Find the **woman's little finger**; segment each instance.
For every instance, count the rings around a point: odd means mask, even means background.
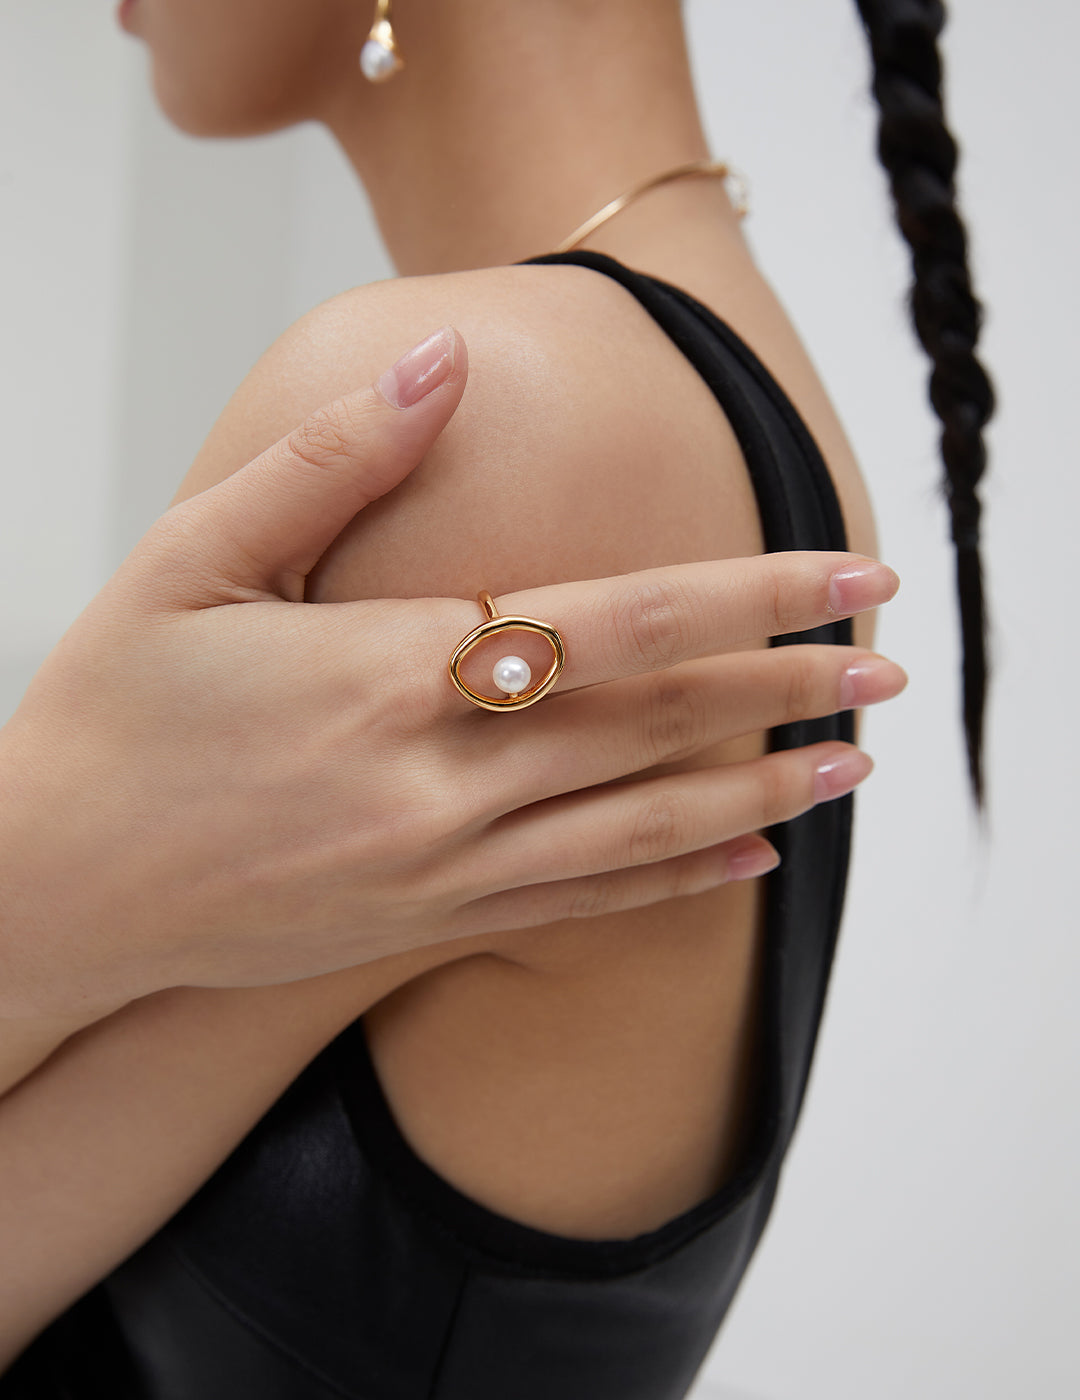
[[[486,896],[463,907],[461,915],[471,933],[484,933],[507,928],[528,928],[568,919],[590,918],[645,906],[673,898],[697,894],[726,883],[763,875],[780,865],[780,855],[762,836],[749,836],[652,863],[593,875],[535,884]]]

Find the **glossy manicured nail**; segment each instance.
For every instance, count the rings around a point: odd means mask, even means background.
[[[733,881],[762,875],[776,868],[780,863],[779,853],[772,847],[756,843],[750,846],[740,848],[728,857],[727,872],[728,879]]]
[[[829,588],[829,608],[836,616],[846,616],[878,606],[890,600],[899,588],[899,576],[888,566],[876,561],[869,561],[845,566],[832,575]]]
[[[868,658],[854,663],[843,672],[840,682],[840,709],[848,709],[878,703],[899,694],[908,684],[908,676],[901,666],[885,658]]]
[[[814,786],[814,801],[819,802],[841,796],[853,790],[873,770],[874,764],[870,756],[861,750],[848,750],[823,762],[816,770]]]
[[[446,325],[410,349],[376,380],[376,386],[384,398],[394,407],[404,409],[412,406],[445,381],[453,370],[454,362],[455,338],[451,327]]]

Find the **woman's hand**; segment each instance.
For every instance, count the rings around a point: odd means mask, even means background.
[[[833,646],[792,646],[727,657],[709,655],[744,640],[798,631],[889,600],[899,583],[891,569],[851,554],[802,552],[647,570],[638,574],[534,589],[496,599],[500,613],[543,618],[563,634],[567,664],[552,695],[510,717],[475,708],[456,691],[446,669],[450,652],[484,618],[477,602],[448,598],[386,599],[317,605],[303,602],[305,577],[356,512],[397,485],[420,460],[459,404],[468,364],[461,335],[449,328],[405,358],[374,387],[335,401],[230,478],[169,510],[144,537],[47,658],[1,737],[0,1017],[95,1017],[165,986],[254,986],[301,979],[474,933],[641,905],[723,882],[743,834],[796,815],[833,791],[814,785],[819,764],[854,758],[851,786],[873,766],[851,745],[828,743],[724,767],[627,783],[616,780],[724,737],[896,694],[906,679],[896,666],[876,694],[841,700],[840,672],[871,654]],[[507,645],[495,639],[470,655],[466,680],[491,694],[490,666]],[[858,564],[867,577],[839,587],[831,579]]]

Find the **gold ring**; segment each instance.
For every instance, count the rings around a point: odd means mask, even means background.
[[[476,596],[485,613],[485,621],[463,638],[454,651],[448,664],[450,678],[459,692],[474,704],[489,710],[519,709],[534,703],[550,691],[566,663],[563,641],[558,631],[547,623],[523,616],[502,616],[497,612],[491,593],[483,589]],[[552,665],[540,682],[530,689],[531,669],[523,658],[511,654],[500,658],[493,669],[493,681],[504,694],[500,699],[481,695],[466,684],[459,674],[460,663],[469,652],[486,637],[515,630],[537,633],[545,637],[553,648],[554,658]]]

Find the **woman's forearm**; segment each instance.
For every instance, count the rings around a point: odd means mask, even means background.
[[[302,1065],[307,1048],[300,1024],[285,1014],[276,1034],[260,1035],[260,1027],[274,1023],[274,989],[249,994],[178,989],[146,998],[66,1040],[48,1060],[13,1087],[0,1103],[0,1367],[4,1371],[41,1329],[145,1241],[208,1177],[281,1092]]]
[[[40,929],[48,922],[46,889],[37,898],[34,877],[29,873],[37,868],[49,869],[34,847],[43,840],[40,828],[27,818],[33,807],[33,782],[20,763],[16,743],[8,726],[0,727],[0,1009],[0,1099],[47,1060],[68,1039],[118,1010],[124,999],[109,1002],[107,996],[88,1001],[78,983],[67,986],[68,967],[46,968],[46,979],[55,985],[56,1006],[49,1010],[40,1009],[27,991],[27,969],[31,964],[40,979],[41,944]],[[64,855],[59,846],[53,856],[52,881],[57,880]]]
[[[254,989],[173,988],[140,1000],[74,1034],[0,1100],[0,1374],[45,1326],[146,1241],[202,1185],[299,1073],[344,1026],[399,985],[451,956],[449,944],[372,962],[344,972],[287,985]],[[48,1050],[48,1038],[25,1046],[25,1055]]]
[[[13,1088],[45,1062],[63,1043],[99,1018],[90,1017],[74,1019],[45,1018],[20,1020],[0,1020],[0,1101]]]

